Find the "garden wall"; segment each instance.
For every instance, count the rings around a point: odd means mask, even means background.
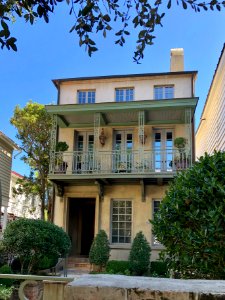
[[[139,300],[137,299],[146,300],[221,300],[225,300],[225,281],[209,280],[184,280],[160,278],[134,277],[119,275],[82,275],[82,276],[75,278],[75,280],[65,286],[64,295],[64,300]]]

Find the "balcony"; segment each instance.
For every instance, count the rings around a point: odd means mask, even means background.
[[[50,170],[49,175],[50,179],[63,178],[71,179],[104,178],[135,178],[162,177],[164,176],[172,178],[177,171],[186,169],[190,167],[192,163],[189,155],[190,151],[189,149],[182,149],[182,152],[175,149],[166,149],[164,150],[134,151],[108,151],[88,152],[80,152],[76,151],[70,152],[56,152],[53,154],[52,165],[50,165]]]

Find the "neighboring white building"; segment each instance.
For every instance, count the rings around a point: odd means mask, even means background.
[[[17,180],[20,178],[23,179],[23,176],[13,171],[11,173],[10,191],[10,195],[8,207],[8,219],[9,221],[15,218],[23,218],[36,219],[40,218],[41,213],[41,209],[40,198],[37,196],[33,196],[25,197],[27,196],[23,194],[21,195],[14,195],[13,190],[13,188],[18,188],[19,184],[18,186]]]
[[[201,117],[200,122],[198,129],[196,133],[196,158],[198,158],[206,153],[212,154],[214,150],[220,150],[225,151],[225,44],[224,44],[211,84],[205,104]]]
[[[12,155],[14,150],[19,150],[19,147],[9,138],[2,132],[0,130],[0,204],[1,218],[0,223],[1,229],[4,229],[6,225],[7,221],[7,210],[9,198],[10,186],[11,171],[12,161]]]

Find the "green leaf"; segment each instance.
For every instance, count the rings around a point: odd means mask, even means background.
[[[171,0],[169,0],[167,6],[168,9],[172,8],[171,7]]]
[[[84,8],[81,12],[82,16],[86,16],[92,9],[94,7],[94,3],[90,2],[92,3],[90,3],[84,7]]]
[[[103,18],[106,22],[110,22],[111,20],[110,16],[107,14],[103,16]]]
[[[183,0],[182,0],[182,4],[184,9],[187,9],[187,5],[185,1]]]

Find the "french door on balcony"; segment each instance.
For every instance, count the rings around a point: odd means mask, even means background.
[[[121,130],[119,131],[115,131],[114,134],[114,140],[113,161],[113,171],[116,172],[131,172],[132,168],[133,160],[133,156],[132,152],[133,148],[133,134],[132,130]]]
[[[75,144],[74,165],[74,172],[77,173],[87,173],[92,171],[93,169],[93,159],[94,139],[94,134],[91,132],[75,132]]]
[[[160,129],[158,130],[154,130],[153,133],[153,140],[154,160],[154,166],[155,172],[172,171],[173,151],[173,131],[170,129]]]

